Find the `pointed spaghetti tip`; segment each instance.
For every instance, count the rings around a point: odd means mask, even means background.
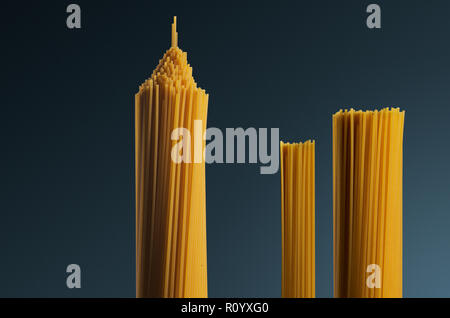
[[[172,26],[172,47],[177,47],[178,45],[178,34],[176,30],[176,16],[174,16]]]

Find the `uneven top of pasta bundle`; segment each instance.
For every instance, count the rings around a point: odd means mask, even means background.
[[[306,140],[308,141],[300,142],[286,142],[280,141],[280,145],[283,147],[284,146],[305,146],[315,144],[315,140]]]
[[[341,109],[332,116],[343,115],[347,115],[353,113],[362,113],[369,114],[385,112],[403,113],[406,111],[400,111],[400,108],[396,107],[386,107],[379,110],[356,110],[352,108],[343,110]]]
[[[150,81],[162,87],[168,85],[169,87],[173,86],[182,88],[191,89],[189,88],[197,89],[197,84],[192,75],[193,71],[187,60],[187,53],[182,50],[178,47],[178,34],[176,30],[176,17],[174,17],[174,21],[172,25],[172,44],[171,48],[167,50],[149,79],[147,79],[144,85],[148,85]]]

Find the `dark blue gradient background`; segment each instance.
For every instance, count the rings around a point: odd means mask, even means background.
[[[397,105],[406,111],[404,154],[404,297],[450,297],[450,265],[450,139],[450,58],[448,1],[331,1],[75,1],[82,7],[82,30],[68,30],[65,23],[67,1],[2,2],[0,61],[1,99],[0,150],[0,297],[135,297],[134,196],[134,95],[140,83],[149,76],[170,43],[170,25],[173,15],[178,15],[179,46],[186,51],[198,83],[210,93],[208,127],[279,127],[281,138],[286,141],[316,139],[316,289],[318,297],[332,297],[332,176],[331,115],[340,108],[349,107],[368,109]],[[281,280],[280,175],[259,175],[259,166],[254,164],[207,165],[207,216],[209,296],[214,297],[279,297]],[[365,8],[372,2],[382,6],[382,30],[367,30]],[[67,290],[65,267],[75,262],[82,267],[82,289]]]

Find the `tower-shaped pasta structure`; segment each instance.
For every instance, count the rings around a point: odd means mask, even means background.
[[[308,141],[304,143],[280,143],[281,171],[282,251],[282,297],[291,298],[315,298],[315,292],[315,142]]]
[[[339,111],[333,117],[333,193],[334,237],[334,297],[402,297],[402,171],[404,112],[396,108],[390,109],[386,108],[380,111]]]
[[[203,134],[206,128],[208,97],[204,90],[198,87],[192,75],[192,68],[187,62],[187,54],[178,47],[178,35],[176,31],[176,17],[172,26],[172,47],[166,52],[151,76],[139,87],[139,91],[135,96],[135,134],[136,178],[136,297],[207,297],[206,219],[205,184],[205,169],[203,155],[205,143],[202,137],[200,145],[185,139],[183,144],[179,140],[195,134]]]

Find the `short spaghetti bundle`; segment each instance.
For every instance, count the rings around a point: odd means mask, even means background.
[[[370,111],[342,110],[333,115],[333,191],[334,247],[334,297],[402,297],[402,180],[404,112],[396,108]]]
[[[176,16],[172,25],[172,46],[165,54],[151,76],[139,87],[139,91],[135,96],[136,203],[136,297],[207,297],[206,219],[205,184],[205,171],[204,160],[173,160],[173,150],[180,150],[186,158],[195,153],[203,154],[205,143],[198,145],[188,143],[188,148],[179,149],[177,139],[173,140],[173,131],[181,127],[190,132],[194,131],[194,124],[200,123],[204,133],[206,127],[208,96],[204,90],[198,87],[192,76],[192,69],[187,62],[187,54],[177,47]]]
[[[280,143],[281,173],[282,251],[282,297],[291,298],[315,298],[315,292],[315,141],[307,141],[303,143]]]

